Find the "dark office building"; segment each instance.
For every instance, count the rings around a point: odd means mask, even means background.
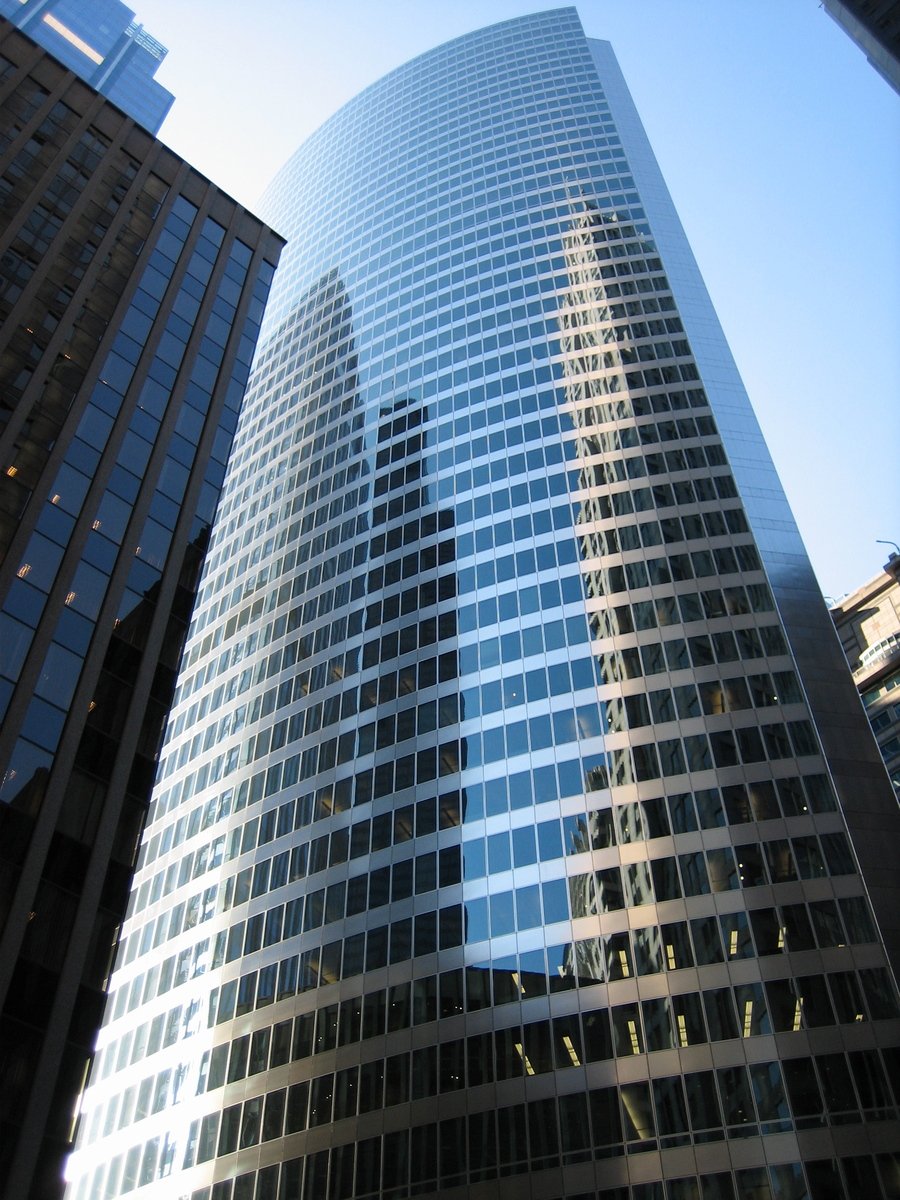
[[[173,95],[152,77],[168,52],[135,21],[135,13],[119,0],[0,0],[0,13],[92,86],[154,134],[158,131],[174,100]]]
[[[259,324],[281,243],[276,235],[4,20],[0,24],[0,918],[0,1194],[46,1200],[60,1193],[61,1163],[72,1132],[73,1112],[101,1015],[104,991],[154,774],[155,760]]]
[[[900,92],[900,0],[822,0],[824,9],[860,48],[874,68],[887,80],[896,91]]]

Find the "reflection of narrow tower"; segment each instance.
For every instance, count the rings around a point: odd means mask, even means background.
[[[671,1200],[884,1195],[892,1184],[894,987],[872,915],[891,923],[888,882],[872,870],[868,900],[837,795],[868,867],[865,825],[888,829],[892,802],[848,680],[828,677],[830,644],[804,632],[828,617],[806,594],[805,559],[608,46],[587,41],[572,10],[555,10],[478,32],[415,60],[364,92],[312,137],[272,185],[269,210],[292,239],[233,455],[178,690],[110,1006],[83,1112],[71,1195],[193,1196],[197,1200],[531,1196]],[[829,766],[819,746],[839,718],[844,750]]]

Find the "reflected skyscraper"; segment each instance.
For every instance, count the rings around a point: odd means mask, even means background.
[[[70,1173],[73,1200],[130,1195],[213,1200],[514,1196],[682,1200],[896,1194],[896,996],[884,944],[896,938],[895,881],[881,863],[884,838],[896,835],[896,806],[767,454],[609,45],[587,39],[572,8],[506,22],[447,44],[395,71],[342,109],[300,148],[269,189],[267,217],[290,236],[234,445],[160,764],[154,802]]]

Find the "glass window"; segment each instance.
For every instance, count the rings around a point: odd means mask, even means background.
[[[250,1037],[247,1035],[236,1039],[232,1042],[227,1081],[230,1083],[245,1077],[247,1072],[247,1064],[249,1056]]]
[[[695,896],[710,892],[710,883],[705,860],[701,851],[678,855],[685,896]]]
[[[860,944],[877,940],[877,936],[869,910],[864,897],[860,896],[845,897],[838,902],[851,943]]]
[[[523,1055],[523,1045],[519,1028],[500,1030],[494,1034],[496,1060],[496,1075],[498,1080],[514,1078],[520,1078],[525,1070]]]
[[[828,974],[828,981],[834,1003],[838,1021],[842,1023],[848,1023],[861,1021],[865,1019],[865,1007],[863,1001],[858,979],[854,972],[847,971]]]
[[[792,1110],[800,1128],[811,1127],[822,1122],[819,1116],[824,1108],[816,1075],[811,1058],[797,1058],[783,1061],[782,1067]]]
[[[731,1173],[716,1173],[701,1176],[700,1180],[702,1191],[702,1200],[734,1200],[735,1194]]]
[[[286,1090],[283,1089],[266,1094],[262,1130],[262,1141],[271,1140],[282,1136],[284,1121],[286,1097]]]
[[[642,1001],[644,1025],[648,1051],[654,1051],[674,1049],[676,1045],[675,1035],[670,1014],[670,1003],[667,997]]]
[[[734,991],[741,1036],[748,1037],[766,1034],[772,1031],[764,998],[762,984],[753,984],[735,985]]]
[[[637,1004],[628,1004],[613,1007],[611,1011],[612,1025],[616,1057],[625,1057],[643,1053],[645,1048]]]
[[[537,855],[535,842],[534,829],[529,826],[517,828],[512,831],[513,859],[515,866],[520,867],[529,865],[537,861]]]
[[[586,1161],[590,1158],[591,1136],[586,1095],[576,1093],[568,1096],[561,1096],[558,1101],[564,1161],[572,1163],[582,1161]]]
[[[875,1020],[897,1018],[898,1010],[896,994],[888,972],[882,968],[864,968],[858,972],[871,1017]]]
[[[841,1157],[841,1167],[843,1171],[849,1194],[878,1197],[879,1193],[879,1184],[874,1160],[868,1156],[858,1156],[853,1158]]]
[[[740,1066],[731,1068],[722,1068],[717,1071],[721,1101],[726,1125],[732,1127],[752,1124],[755,1120],[755,1111],[746,1068]]]
[[[243,1106],[239,1140],[239,1148],[243,1149],[258,1144],[260,1138],[263,1097],[258,1097],[245,1101]],[[329,1087],[332,1080],[329,1075],[328,1079]]]
[[[813,976],[798,976],[795,981],[803,1013],[805,1026],[812,1028],[835,1023],[835,1016],[829,999],[824,977],[820,975]]]
[[[225,1109],[222,1115],[222,1119],[217,1152],[219,1156],[234,1152],[237,1148],[240,1125],[241,1104],[236,1104]]]
[[[765,988],[769,1011],[775,1032],[795,1032],[800,1029],[803,1009],[801,1001],[796,992],[791,979],[767,980]]]
[[[627,864],[624,869],[624,879],[626,891],[626,905],[631,906],[637,906],[653,902],[654,897],[650,877],[650,871],[648,862],[641,861],[636,863]]]
[[[750,914],[750,921],[756,944],[756,953],[762,955],[784,953],[786,936],[784,927],[781,923],[778,915],[773,908],[754,908]]]
[[[670,999],[677,1043],[681,1048],[706,1042],[706,1032],[703,1019],[700,997],[691,991],[691,993],[677,994]]]
[[[681,889],[680,878],[678,874],[676,860],[672,857],[653,859],[650,864],[656,898],[659,902],[680,898],[682,894]]]
[[[742,912],[725,914],[720,917],[722,936],[728,960],[751,957],[755,954],[747,914]]]
[[[703,999],[711,1041],[726,1040],[739,1037],[739,1033],[732,996],[731,988],[722,988],[708,991],[703,993]]]
[[[643,975],[656,973],[663,970],[663,941],[662,930],[654,925],[633,931],[633,938],[635,965],[637,973]]]
[[[669,1138],[662,1145],[676,1145],[685,1143],[688,1128],[687,1115],[681,1078],[674,1076],[654,1080],[652,1084],[654,1105],[658,1130],[661,1138]]]
[[[684,1080],[691,1126],[695,1133],[711,1129],[720,1128],[722,1124],[722,1118],[713,1073],[708,1071],[685,1074]]]
[[[630,941],[628,932],[610,935],[604,939],[606,966],[606,978],[610,980],[616,980],[630,977],[634,975],[634,966],[632,958]]]
[[[825,863],[819,846],[818,839],[811,835],[790,839],[796,860],[799,873],[802,879],[811,879],[823,877],[827,874]]]
[[[815,1061],[827,1110],[832,1114],[852,1112],[856,1112],[858,1104],[851,1076],[845,1056],[840,1053],[815,1056]]]
[[[693,797],[690,793],[683,793],[669,797],[668,802],[672,833],[694,832],[698,828],[694,806]]]
[[[596,1147],[619,1146],[623,1140],[622,1120],[620,1111],[618,1089],[614,1087],[591,1089],[589,1096],[594,1143]]]
[[[707,851],[707,863],[710,889],[714,892],[724,891],[737,889],[741,883],[733,852],[730,846],[717,849],[711,849]]]
[[[383,1104],[384,1074],[384,1061],[379,1059],[372,1062],[362,1064],[360,1068],[358,1088],[358,1102],[359,1112],[363,1113],[380,1109]]]
[[[622,1126],[626,1142],[646,1142],[654,1138],[656,1133],[653,1107],[650,1096],[650,1086],[646,1083],[622,1084],[620,1091],[622,1108]],[[632,1151],[638,1147],[631,1146]]]
[[[749,843],[735,847],[735,852],[737,859],[741,887],[750,887],[763,885],[768,881],[764,865],[762,851],[759,843]]]
[[[866,1110],[876,1109],[889,1110],[891,1099],[883,1067],[877,1052],[873,1050],[850,1051],[848,1058],[862,1106]]]
[[[785,1123],[790,1116],[780,1068],[777,1062],[752,1064],[748,1067],[758,1114],[761,1121],[778,1123],[776,1128],[789,1128]],[[771,1126],[768,1130],[764,1128],[763,1132],[775,1132]]]
[[[809,1200],[810,1194],[807,1188],[801,1163],[792,1163],[769,1167],[773,1200]]]

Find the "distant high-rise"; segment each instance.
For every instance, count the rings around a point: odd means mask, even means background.
[[[263,225],[8,23],[0,19],[0,1195],[17,1200],[47,1200],[59,1194],[76,1104],[102,1013],[105,986],[154,775],[155,761],[261,314],[282,242]]]
[[[894,788],[900,800],[900,554],[894,553],[879,574],[844,597],[832,607],[831,614]]]
[[[135,13],[119,0],[0,0],[0,16],[4,16],[96,89],[153,133],[158,131],[174,100],[173,95],[152,77],[168,52],[135,21]]]
[[[610,47],[585,37],[574,9],[559,9],[494,26],[426,53],[365,90],[310,138],[271,185],[266,211],[289,237],[242,412],[183,663],[71,1173],[71,1199],[314,1200],[601,1197],[605,1200],[792,1200],[897,1196],[897,998],[878,927],[897,946],[897,806],[768,455]]]

